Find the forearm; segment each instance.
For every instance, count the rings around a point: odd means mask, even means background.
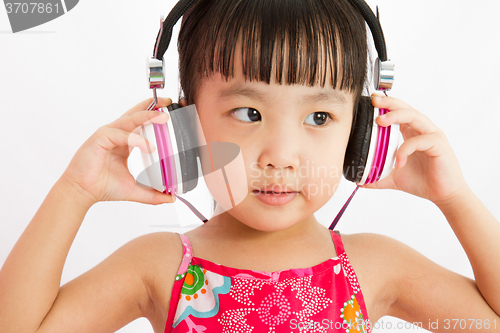
[[[500,270],[500,266],[496,264],[500,262],[500,224],[468,187],[456,200],[438,206],[444,214],[466,253],[468,257],[473,270],[477,286],[484,298],[495,312],[500,315]]]
[[[72,243],[91,204],[68,183],[60,179],[54,185],[31,221],[13,248],[0,271],[0,332],[35,332],[50,309],[59,292],[61,276],[66,258]]]

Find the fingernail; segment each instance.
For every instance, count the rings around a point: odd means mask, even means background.
[[[169,118],[169,114],[165,113],[161,113],[150,120],[154,123],[160,124],[163,124],[167,122]]]
[[[165,113],[163,114],[158,117],[162,117],[160,118],[159,119],[162,123],[167,122],[169,118],[169,114],[167,113]]]
[[[378,116],[379,118],[383,120],[384,119],[385,119],[387,115],[385,114]]]
[[[146,144],[146,146],[144,147],[140,147],[140,149],[143,153],[148,154],[149,154],[153,153],[156,149],[156,147],[154,145],[150,144]]]
[[[374,98],[383,98],[386,96],[382,93],[378,92],[375,92],[371,94],[371,97]]]

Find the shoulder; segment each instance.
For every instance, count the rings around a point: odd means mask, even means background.
[[[435,269],[439,266],[414,249],[407,245],[393,238],[383,235],[371,233],[361,233],[359,234],[341,234],[346,252],[353,265],[358,265],[361,273],[377,273],[390,282],[395,282],[410,277],[419,276],[421,272],[421,268],[433,266]]]
[[[67,331],[69,327],[73,327],[72,331],[87,332],[116,329],[140,317],[145,317],[149,319],[156,332],[163,331],[166,320],[172,285],[179,265],[182,259],[182,247],[178,235],[167,233],[155,233],[142,236],[132,240],[122,246],[95,267],[61,287],[55,301],[40,328],[39,332],[60,332]]]
[[[389,258],[398,256],[398,250],[407,249],[412,249],[400,241],[384,235],[371,233],[345,234],[341,233],[342,242],[343,242],[346,253],[350,256],[355,256],[359,259],[368,262],[387,262]]]
[[[389,237],[375,234],[356,234],[352,235],[342,235],[346,252],[357,275],[367,304],[370,319],[374,322],[384,315],[396,317],[411,322],[428,322],[428,320],[437,320],[441,321],[452,318],[490,318],[492,322],[498,318],[491,310],[479,291],[474,280],[451,271],[437,264],[409,246]],[[434,306],[429,307],[430,300]]]
[[[404,287],[406,291],[411,279],[420,279],[430,273],[442,274],[445,269],[432,261],[411,247],[397,240],[387,236],[369,233],[342,235],[342,237],[347,254],[354,265],[358,265],[362,272],[376,272],[382,275],[389,282],[393,282],[395,287]]]
[[[170,270],[176,270],[182,259],[183,250],[181,242],[178,234],[167,232],[158,232],[140,236],[130,241],[121,247],[117,252],[122,252],[129,260],[129,262],[142,272],[144,278],[147,278],[149,273],[154,272],[166,272]]]
[[[149,258],[156,258],[166,260],[174,259],[170,254],[180,254],[182,257],[182,245],[178,234],[170,232],[157,232],[140,236],[128,242],[125,246],[128,246],[135,251],[138,251],[141,255],[145,255]],[[168,254],[167,258],[164,256]],[[180,262],[180,257],[178,261]]]
[[[143,235],[132,240],[127,243],[118,250],[126,253],[131,262],[141,274],[146,285],[150,286],[154,285],[152,281],[160,277],[173,274],[174,277],[182,260],[183,250],[179,235],[175,233],[167,232],[158,232],[144,235]]]
[[[353,268],[358,278],[365,300],[368,310],[370,319],[374,322],[383,316],[389,314],[396,301],[401,293],[405,276],[416,268],[412,265],[424,257],[416,251],[403,243],[390,237],[383,235],[371,233],[361,233],[359,234],[341,234],[342,239],[346,253]]]

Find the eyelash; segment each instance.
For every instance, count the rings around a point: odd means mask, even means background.
[[[318,113],[322,113],[327,115],[327,117],[330,121],[334,121],[335,119],[335,118],[331,113],[324,111],[316,111],[318,112],[314,112],[308,115],[308,118],[311,114]],[[253,108],[247,107],[241,107],[239,108],[233,109],[231,112],[232,115],[239,120],[235,115],[235,112],[240,111],[238,110],[250,109],[254,110],[260,113],[259,111]],[[328,119],[324,124],[318,125],[311,125],[317,127],[325,126],[328,122]],[[246,122],[250,123],[253,121],[247,121],[241,120],[242,122]]]
[[[326,114],[328,119],[327,119],[325,123],[321,125],[315,125],[318,127],[322,126],[326,126],[329,123],[328,118],[330,121],[334,121],[335,120],[334,116],[330,113],[325,111],[317,111],[319,112],[315,112],[311,114],[318,113],[322,113]]]

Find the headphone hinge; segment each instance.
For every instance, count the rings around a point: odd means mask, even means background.
[[[374,85],[376,90],[388,90],[392,89],[392,86],[394,82],[395,65],[393,61],[389,59],[386,61],[381,61],[378,57],[375,62],[374,77]]]
[[[152,89],[158,88],[163,90],[165,82],[164,67],[164,63],[163,59],[159,60],[152,56],[148,58],[147,65],[148,72],[149,88]]]

